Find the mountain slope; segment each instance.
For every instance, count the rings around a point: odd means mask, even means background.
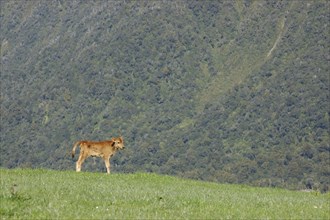
[[[118,154],[112,162],[116,171],[131,172],[142,170],[222,182],[234,182],[297,188],[318,188],[328,191],[329,183],[329,86],[329,3],[325,1],[222,1],[186,1],[90,2],[78,1],[62,2],[29,1],[25,2],[1,1],[1,148],[0,165],[6,167],[45,167],[57,169],[74,169],[74,162],[68,157],[72,144],[79,139],[105,139],[123,133],[128,149]],[[85,170],[103,170],[103,163],[91,159],[83,165]]]

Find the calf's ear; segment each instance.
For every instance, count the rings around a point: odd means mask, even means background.
[[[114,140],[111,145],[112,146],[116,145],[115,144]]]

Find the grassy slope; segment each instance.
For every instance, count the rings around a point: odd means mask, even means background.
[[[260,218],[267,219],[330,219],[330,213],[328,208],[330,200],[329,195],[266,188],[256,188],[239,185],[228,185],[180,179],[174,177],[143,173],[129,174],[117,174],[107,175],[99,173],[75,173],[71,171],[34,170],[26,169],[17,169],[13,170],[1,169],[1,190],[0,197],[1,201],[0,214],[2,219],[34,219],[41,218],[64,219],[103,219],[108,218],[117,219],[121,218],[162,219],[194,218],[199,219],[225,218],[246,219]]]

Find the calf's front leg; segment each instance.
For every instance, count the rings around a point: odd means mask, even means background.
[[[104,158],[105,165],[107,170],[107,174],[110,174],[110,158]]]

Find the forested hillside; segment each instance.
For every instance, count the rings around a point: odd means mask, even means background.
[[[205,180],[233,183],[246,183],[259,186],[276,186],[297,189],[310,188],[328,191],[330,186],[329,89],[329,28],[330,2],[325,0],[305,1],[255,1],[251,0],[205,1],[61,1],[29,1],[10,0],[1,2],[0,28],[1,44],[1,134],[0,167],[40,167],[56,169],[74,169],[75,165],[69,154],[75,141],[81,139],[103,140],[122,134],[125,139],[126,149],[117,154],[111,161],[113,172],[147,171]],[[89,159],[83,166],[83,170],[104,171],[103,160]]]

